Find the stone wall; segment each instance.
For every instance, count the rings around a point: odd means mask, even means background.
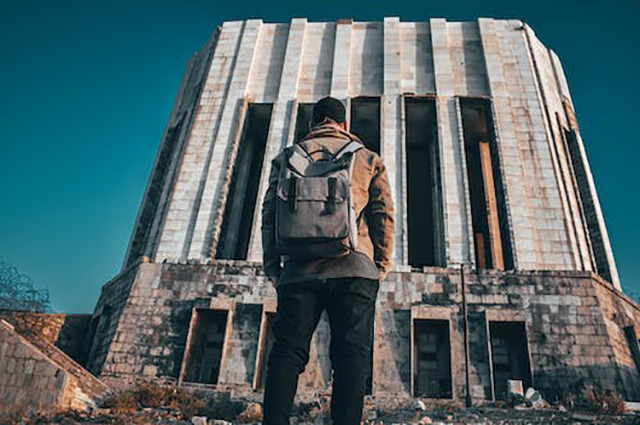
[[[490,272],[474,273],[466,270],[464,274],[468,307],[471,394],[476,401],[490,399],[494,396],[488,336],[489,321],[512,321],[525,323],[533,385],[550,398],[577,391],[585,384],[592,383],[615,390],[631,400],[640,397],[640,380],[629,345],[625,343],[623,327],[638,322],[638,306],[613,289],[611,285],[589,272]],[[141,377],[180,381],[193,308],[214,308],[234,311],[236,315],[227,331],[219,388],[230,386],[250,389],[254,381],[260,327],[256,307],[274,305],[275,292],[263,275],[258,264],[242,262],[216,261],[209,264],[142,264],[119,321],[113,323],[113,339],[102,367],[102,377],[110,382],[125,383]],[[451,359],[454,400],[463,400],[465,395],[464,317],[461,313],[462,297],[462,276],[460,270],[431,268],[421,273],[392,272],[380,288],[376,318],[373,377],[373,394],[412,395],[412,320],[418,318],[450,320]],[[330,381],[330,367],[326,353],[330,335],[323,322],[312,343],[311,360],[300,382],[302,391],[326,391]]]
[[[107,394],[109,389],[92,376],[84,371],[63,353],[56,348],[43,341],[48,347],[36,345],[22,336],[6,321],[0,319],[0,414],[28,411],[39,411],[46,412],[72,408],[83,410],[95,405],[96,398]]]
[[[33,333],[50,344],[54,345],[78,363],[84,366],[86,359],[86,338],[89,325],[91,318],[91,314],[45,314],[4,310],[6,311],[0,311],[0,317],[13,325],[20,334]]]

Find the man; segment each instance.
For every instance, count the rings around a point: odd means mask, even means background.
[[[275,284],[278,296],[278,305],[274,328],[275,340],[269,357],[264,400],[264,425],[288,424],[299,376],[303,371],[309,359],[310,341],[323,311],[327,310],[331,331],[330,355],[333,371],[333,389],[331,401],[331,415],[334,424],[359,424],[361,420],[372,341],[375,302],[380,280],[384,279],[390,267],[393,246],[394,210],[386,170],[379,156],[358,144],[351,156],[351,202],[356,218],[357,241],[352,248],[337,256],[300,260],[283,254],[276,248],[276,209],[278,185],[283,167],[289,167],[287,150],[273,159],[269,182],[263,205],[262,236],[265,272]],[[339,100],[328,97],[319,101],[314,107],[310,133],[297,144],[306,154],[321,159],[336,158],[349,142],[363,143],[347,130],[345,107]]]

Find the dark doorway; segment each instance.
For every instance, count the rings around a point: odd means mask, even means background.
[[[246,116],[245,123],[234,166],[228,195],[225,206],[222,227],[216,253],[216,258],[242,260],[247,258],[256,203],[269,128],[272,110],[272,104],[250,104]]]
[[[296,122],[295,129],[295,141],[300,141],[309,133],[312,120],[313,116],[314,103],[299,103],[298,105]]]
[[[407,97],[405,101],[407,200],[408,246],[409,264],[414,267],[433,266],[439,265],[438,241],[440,236],[438,215],[436,209],[441,207],[439,198],[440,188],[438,152],[437,121],[434,99]]]
[[[448,320],[414,320],[414,396],[432,398],[452,398],[452,382],[449,325]]]
[[[187,375],[185,381],[209,384],[217,384],[219,375],[223,351],[228,312],[224,310],[202,309],[198,309],[195,317],[196,323],[191,342],[187,367]]]
[[[264,317],[265,322],[264,325],[264,333],[259,350],[260,356],[260,363],[258,369],[258,375],[256,381],[256,389],[264,389],[265,387],[269,356],[274,342],[273,328],[273,324],[275,317],[275,313],[266,313]]]
[[[380,120],[381,116],[380,105],[380,97],[358,97],[351,99],[350,107],[351,111],[350,128],[350,132],[358,136],[363,142],[366,147],[374,152],[380,154]]]
[[[506,210],[499,159],[494,134],[490,101],[484,99],[460,98],[465,152],[472,218],[476,264],[479,269],[513,269],[512,251],[509,240],[508,217]]]
[[[521,380],[525,389],[531,386],[531,374],[525,326],[524,322],[490,322],[489,326],[490,330],[491,347],[494,387],[494,392],[496,399],[505,399],[507,395],[507,380]]]

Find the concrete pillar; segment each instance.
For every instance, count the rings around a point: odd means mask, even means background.
[[[466,179],[466,172],[463,152],[460,126],[456,109],[456,102],[454,88],[453,68],[449,48],[447,24],[446,19],[435,19],[430,20],[431,30],[435,81],[437,96],[438,133],[440,146],[440,161],[442,177],[443,206],[445,250],[447,265],[474,262],[470,212]]]
[[[307,23],[307,19],[292,19],[290,26],[278,97],[273,109],[262,172],[251,237],[248,259],[254,261],[262,261],[261,223],[262,219],[262,212],[261,207],[268,184],[268,180],[271,169],[271,161],[289,142],[290,131],[295,125],[296,109],[297,103],[295,99],[297,91],[301,60]]]
[[[222,111],[218,130],[214,136],[215,140],[198,208],[194,213],[188,229],[187,240],[182,253],[182,257],[193,258],[206,258],[210,256],[211,249],[215,246],[220,230],[220,223],[223,213],[223,206],[226,200],[229,177],[237,146],[242,130],[246,105],[245,96],[258,37],[262,24],[262,20],[248,20],[245,24],[241,42],[237,54],[236,62],[228,89],[228,95]]]

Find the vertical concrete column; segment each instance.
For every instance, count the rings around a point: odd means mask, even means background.
[[[579,132],[576,132],[576,137],[582,160],[585,171],[588,188],[591,195],[593,206],[597,220],[600,236],[608,265],[611,282],[617,290],[622,291],[620,280],[605,222],[601,206],[596,189],[595,184],[588,160],[583,141]]]
[[[400,20],[396,17],[384,17],[383,80],[383,95],[381,101],[382,108],[381,115],[381,156],[386,166],[395,207],[395,245],[393,258],[396,270],[407,263],[407,253],[406,234],[407,230],[404,189],[404,175],[405,163],[403,142],[404,128],[401,111],[402,105],[400,86],[401,78],[400,29]]]
[[[444,233],[446,260],[448,265],[474,262],[468,189],[466,182],[466,172],[464,164],[461,135],[456,106],[453,72],[446,19],[430,19],[436,92],[438,97],[437,105],[438,129],[443,199]]]
[[[262,20],[247,20],[245,25],[225,103],[223,107],[217,133],[214,135],[215,139],[209,165],[200,198],[200,202],[191,219],[187,235],[187,239],[182,252],[182,257],[193,258],[208,258],[219,234],[219,226],[223,211],[223,207],[226,200],[229,176],[243,124],[244,110],[246,106],[245,97],[258,38],[262,24]]]
[[[606,226],[598,196],[583,142],[580,134],[579,129],[575,128],[577,142],[584,168],[589,193],[591,194],[592,201],[600,231],[604,250],[609,268],[612,284],[619,290],[621,290],[621,285]],[[571,97],[567,81],[560,60],[554,52],[550,52],[551,59],[554,70],[559,91],[564,100],[570,107],[574,111]]]
[[[291,128],[295,126],[296,107],[297,103],[295,99],[297,91],[301,59],[304,45],[304,41],[307,23],[307,19],[293,19],[290,25],[284,62],[277,100],[273,108],[263,167],[252,229],[248,259],[252,261],[260,261],[262,257],[261,222],[262,218],[262,211],[261,207],[268,184],[268,180],[271,170],[271,161],[288,143]]]
[[[544,232],[543,239],[547,241],[563,242],[564,248],[567,253],[564,257],[564,268],[584,269],[585,262],[590,263],[589,254],[578,209],[570,171],[563,147],[562,136],[556,117],[556,112],[562,111],[562,106],[547,49],[537,39],[531,30],[526,26],[525,32],[536,89],[536,93],[540,104],[541,120],[547,136],[548,153],[555,178],[555,185],[547,184],[549,190],[557,193],[561,203],[562,213],[561,222],[552,229],[545,228],[540,232]],[[543,251],[551,251],[550,246],[544,246]],[[557,263],[560,258],[552,258],[550,262]],[[564,233],[560,228],[564,224]]]
[[[203,92],[198,105],[179,169],[177,173],[174,189],[167,201],[167,212],[164,223],[153,224],[159,226],[158,244],[155,254],[155,261],[161,261],[166,258],[177,258],[181,256],[187,235],[187,230],[193,211],[199,207],[198,195],[209,166],[209,159],[217,130],[220,124],[220,114],[227,97],[235,63],[234,58],[240,44],[245,23],[240,20],[223,24],[203,88]]]
[[[519,260],[522,255],[525,259],[525,264],[532,268],[535,257],[533,250],[533,241],[530,236],[533,224],[529,216],[529,210],[527,204],[525,187],[522,183],[524,178],[512,109],[510,92],[503,69],[503,61],[498,37],[493,19],[482,19],[478,20],[487,70],[488,80],[493,102],[494,124],[496,131],[496,141],[501,159],[502,173],[507,184],[505,188],[508,214],[511,220],[511,227],[512,235],[504,235],[512,238],[514,268],[525,267]]]
[[[514,268],[535,269],[537,264],[533,233],[534,225],[530,213],[526,184],[525,171],[523,167],[513,108],[514,104],[513,94],[508,81],[508,77],[505,73],[503,54],[499,38],[493,19],[480,19],[479,24],[486,64],[490,90],[492,96],[496,131],[497,145],[499,149],[503,166],[503,173],[506,183],[507,206],[511,220],[514,263]],[[523,105],[527,102],[525,93],[518,93],[518,98],[514,101]],[[508,56],[508,60],[517,60]]]
[[[349,97],[349,70],[351,47],[351,42],[352,28],[350,22],[343,22],[339,21],[337,24],[334,51],[334,56],[331,85],[331,96],[344,101]]]

